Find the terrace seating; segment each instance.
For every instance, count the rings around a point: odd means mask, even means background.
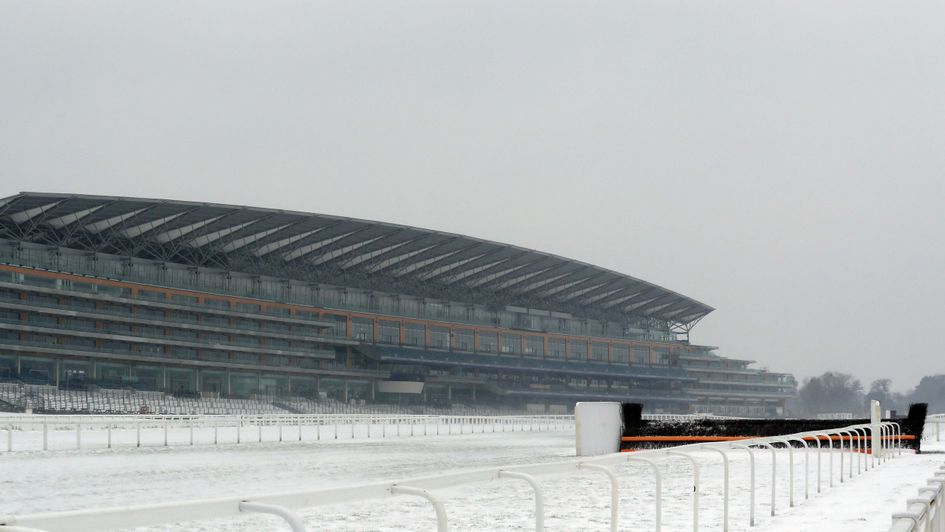
[[[0,400],[23,410],[30,408],[35,412],[61,413],[112,414],[220,415],[266,415],[298,413],[303,414],[388,414],[441,415],[518,415],[526,412],[505,407],[490,407],[455,404],[448,408],[441,408],[422,405],[354,405],[331,399],[316,399],[294,396],[283,397],[261,396],[252,398],[202,397],[178,397],[161,392],[124,389],[100,389],[82,390],[60,389],[54,386],[25,384],[20,382],[0,382]]]

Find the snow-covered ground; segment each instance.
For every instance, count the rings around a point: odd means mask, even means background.
[[[404,437],[376,440],[266,443],[249,445],[184,446],[15,453],[0,455],[0,515],[152,503],[225,496],[238,496],[345,486],[375,481],[387,481],[474,468],[575,459],[573,433],[565,431]],[[832,488],[827,488],[826,458],[824,454],[823,493],[815,496],[816,460],[811,456],[811,499],[803,501],[804,453],[795,450],[795,509],[788,508],[787,453],[778,451],[777,516],[770,517],[771,452],[757,452],[757,530],[790,531],[879,531],[888,529],[891,513],[905,510],[905,503],[945,460],[945,454],[904,455]],[[502,481],[440,490],[453,530],[533,530],[534,500],[530,487],[521,481]],[[592,471],[540,477],[545,493],[545,523],[547,530],[607,530],[609,523],[609,483],[601,473]],[[310,530],[435,530],[433,507],[421,499],[398,497],[360,503],[310,508],[299,511]],[[652,530],[654,490],[650,472],[642,465],[620,466],[620,530]],[[664,474],[663,530],[691,530],[692,468],[683,458],[657,457]],[[700,530],[721,530],[722,465],[717,454],[705,452],[697,455],[702,471]],[[748,453],[731,452],[731,530],[748,530]],[[252,514],[244,518],[177,524],[148,530],[287,530],[277,518]],[[930,441],[924,448],[942,451],[945,446]],[[835,482],[839,475],[838,459],[834,459]]]

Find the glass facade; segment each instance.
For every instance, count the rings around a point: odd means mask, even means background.
[[[320,286],[320,295],[338,302],[356,301],[358,305],[387,305],[398,314],[369,316],[315,308],[302,308],[181,293],[163,287],[119,286],[96,280],[49,279],[49,274],[15,273],[0,266],[0,379],[85,390],[90,386],[162,391],[186,396],[205,394],[236,397],[294,395],[344,401],[372,401],[377,381],[395,378],[425,379],[430,385],[422,400],[436,405],[459,401],[547,401],[567,404],[576,400],[646,400],[668,411],[686,411],[690,404],[678,379],[694,379],[679,370],[678,356],[702,351],[681,345],[622,340],[605,325],[548,316],[490,313],[469,304],[459,307],[404,297],[374,298]],[[797,386],[789,381],[768,392],[751,390],[765,400],[779,401]],[[552,371],[556,364],[596,375],[572,378]],[[44,348],[44,353],[4,352],[3,345]],[[408,320],[396,317],[406,312],[418,317],[439,316],[441,321]],[[709,378],[692,390],[720,393]],[[465,384],[438,385],[435,380],[448,377]],[[427,351],[420,359],[438,363],[429,365],[417,361],[416,349]],[[736,397],[750,388],[731,391],[726,383],[723,391]],[[492,321],[488,328],[468,324],[477,320]],[[649,372],[644,386],[634,372]],[[499,397],[493,391],[498,386],[508,391]],[[361,350],[365,345],[375,345],[379,351]],[[142,356],[154,363],[142,363]]]

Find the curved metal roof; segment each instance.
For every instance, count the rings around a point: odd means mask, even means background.
[[[25,192],[0,200],[0,238],[185,264],[321,282],[393,291],[429,296],[433,287],[452,296],[490,295],[498,302],[569,312],[584,310],[596,315],[645,317],[680,325],[693,324],[714,308],[656,285],[600,267],[551,254],[491,241],[414,227],[319,214],[250,207],[168,200]]]

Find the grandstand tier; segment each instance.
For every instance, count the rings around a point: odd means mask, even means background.
[[[186,400],[205,401],[199,408],[225,410],[236,401],[263,396],[281,398],[286,410],[307,408],[306,403],[390,405],[443,409],[460,404],[485,408],[559,412],[582,400],[645,401],[650,412],[780,415],[797,388],[792,375],[750,368],[750,361],[718,356],[712,347],[690,344],[689,332],[712,308],[689,297],[608,269],[525,248],[419,228],[318,214],[180,201],[41,193],[23,193],[0,200],[0,379],[20,385],[19,402],[42,401],[46,409],[134,411],[148,391],[156,394],[153,408],[177,411],[197,408]],[[25,385],[49,388],[22,394]],[[276,400],[261,403],[279,410]]]

